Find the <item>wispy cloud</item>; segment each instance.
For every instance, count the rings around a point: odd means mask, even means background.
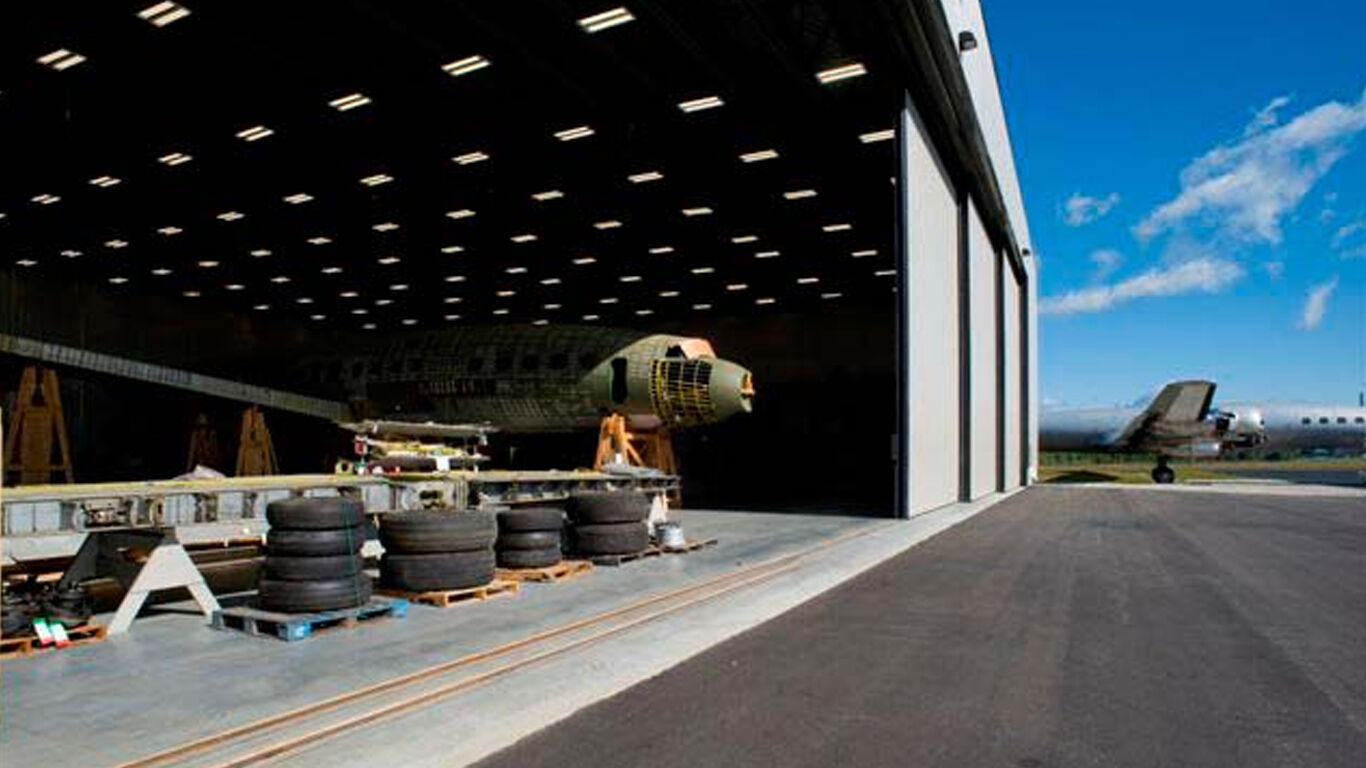
[[[1120,267],[1124,261],[1123,255],[1114,249],[1102,249],[1092,253],[1089,258],[1096,268],[1092,279],[1097,282],[1104,281]]]
[[[1121,198],[1118,193],[1113,193],[1101,198],[1086,196],[1079,193],[1075,193],[1063,203],[1062,208],[1064,220],[1069,226],[1079,227],[1097,220],[1105,216],[1119,203]]]
[[[1154,268],[1112,284],[1091,286],[1041,300],[1039,309],[1042,314],[1055,316],[1098,312],[1141,298],[1173,296],[1192,293],[1217,293],[1237,282],[1246,274],[1238,263],[1218,258],[1201,258],[1170,266]]]
[[[1360,232],[1366,231],[1366,220],[1357,220],[1339,227],[1334,233],[1331,244],[1334,249],[1339,249],[1350,238],[1354,235]]]
[[[1278,260],[1272,261],[1264,262],[1262,266],[1270,279],[1274,280],[1278,280],[1284,275],[1284,262]]]
[[[1329,302],[1338,285],[1338,278],[1334,276],[1332,280],[1315,286],[1311,289],[1306,299],[1298,325],[1301,330],[1314,330],[1320,327],[1327,311]]]
[[[1240,139],[1217,147],[1190,163],[1180,174],[1181,190],[1176,197],[1153,210],[1134,230],[1142,240],[1195,224],[1203,225],[1237,242],[1278,244],[1281,240],[1281,222],[1345,153],[1348,142],[1366,128],[1366,93],[1354,103],[1331,101],[1312,108],[1284,124],[1279,125],[1277,111],[1289,103],[1282,96],[1258,111]]]

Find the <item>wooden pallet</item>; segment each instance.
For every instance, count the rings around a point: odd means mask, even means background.
[[[239,631],[252,636],[273,637],[292,642],[305,639],[317,633],[333,629],[354,627],[363,622],[384,618],[401,618],[407,614],[408,601],[400,599],[373,599],[364,606],[313,613],[294,614],[278,613],[245,606],[225,608],[212,614],[211,624],[215,629]]]
[[[564,560],[554,565],[538,568],[497,568],[497,577],[504,580],[520,582],[558,582],[591,572],[594,564],[585,560]]]
[[[7,660],[13,658],[38,654],[63,648],[99,642],[106,639],[107,627],[93,622],[65,630],[70,641],[67,645],[59,646],[54,643],[42,644],[37,636],[26,636],[0,639],[0,660]]]
[[[445,608],[458,603],[473,601],[483,601],[502,595],[513,596],[519,591],[520,585],[517,581],[495,578],[491,583],[482,586],[453,590],[419,592],[382,588],[378,590],[381,594],[400,597],[409,601]]]
[[[615,567],[630,562],[642,559],[662,555],[662,550],[658,547],[652,545],[645,550],[636,553],[621,555],[597,555],[589,556],[588,560],[594,565]]]
[[[666,554],[683,554],[699,550],[703,548],[716,545],[720,541],[714,537],[709,539],[686,540],[684,545],[680,547],[660,547],[661,551]]]

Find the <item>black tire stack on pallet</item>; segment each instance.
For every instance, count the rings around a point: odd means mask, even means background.
[[[382,517],[379,536],[386,551],[380,562],[381,585],[388,588],[416,592],[446,591],[486,585],[493,580],[495,572],[494,542],[497,532],[493,512],[477,510],[460,511],[448,510],[394,513]]]
[[[562,535],[564,527],[563,511],[557,507],[527,507],[497,512],[498,536],[496,543],[497,566],[507,568],[542,568],[558,564],[562,558]]]
[[[271,502],[268,506],[267,554],[258,588],[258,604],[261,609],[286,613],[315,612],[362,606],[371,600],[372,590],[370,579],[363,571],[364,564],[360,552],[366,538],[364,508],[362,502],[336,497],[320,498],[292,498]]]
[[[648,549],[650,542],[648,526],[645,521],[650,512],[650,500],[645,494],[633,491],[614,492],[579,492],[571,495],[568,510],[573,524],[574,552],[588,556],[621,555],[635,554]]]

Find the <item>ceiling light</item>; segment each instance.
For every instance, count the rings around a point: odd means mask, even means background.
[[[310,316],[310,320],[319,321],[326,319],[326,315],[322,314],[314,314]]]
[[[67,258],[74,258],[78,257],[82,255],[82,251],[68,249],[60,252],[60,255]]]
[[[693,304],[692,307],[695,310],[708,310],[712,308],[712,305],[708,303]]]
[[[557,285],[562,283],[561,279],[552,277],[540,280],[540,284],[545,285]]]
[[[216,268],[221,264],[217,261],[209,260],[204,260],[197,263],[199,267],[204,268]]]
[[[372,226],[372,229],[378,232],[387,232],[395,230],[399,228],[399,225],[393,222],[383,222]]]
[[[360,183],[372,187],[382,185],[394,181],[394,177],[381,173],[368,176],[360,179]]]
[[[48,66],[57,71],[62,71],[76,65],[86,61],[86,57],[65,49],[58,49],[38,58],[37,61]]]
[[[274,134],[273,130],[264,126],[259,125],[254,127],[237,132],[236,137],[245,141],[252,142],[265,138]]]
[[[607,297],[599,299],[599,303],[604,305],[608,305],[615,304],[619,303],[619,299],[615,297]]]
[[[270,278],[270,282],[277,284],[285,284],[290,282],[290,278],[287,276],[281,275]]]
[[[535,326],[544,326],[549,324],[549,321],[546,319],[538,319],[531,323]]]
[[[675,251],[674,247],[670,246],[659,246],[650,248],[648,252],[651,254],[659,255],[671,253]]]
[[[756,252],[753,256],[757,259],[771,259],[780,256],[780,251],[774,250]]]
[[[105,246],[111,249],[120,249],[128,247],[129,242],[118,239],[112,239],[104,243]]]
[[[573,264],[578,265],[587,265],[595,263],[596,259],[593,257],[580,257],[573,260]]]
[[[166,276],[172,274],[172,270],[167,268],[156,268],[151,270],[151,274],[158,276]]]
[[[510,238],[513,243],[525,243],[534,241],[539,238],[534,234],[527,233],[513,236]]]
[[[371,99],[360,93],[353,93],[330,101],[328,105],[339,111],[346,111],[366,105],[371,104]]]
[[[120,276],[117,276],[109,278],[108,282],[118,285],[123,284],[128,282],[128,278]]]
[[[198,297],[201,295],[199,291],[193,290],[188,290],[183,292],[183,297],[194,298]]]
[[[296,303],[301,304],[309,304],[313,303],[313,299],[308,297],[301,297],[296,299]]]
[[[443,303],[449,304],[458,303],[462,302],[464,300],[460,297],[447,297],[443,299]]]
[[[597,222],[593,224],[594,228],[601,230],[615,229],[623,226],[623,222],[616,220],[607,220],[605,221]]]
[[[393,284],[388,287],[392,291],[405,291],[409,289],[409,284]]]
[[[378,299],[374,302],[376,306],[387,306],[393,303],[393,299],[386,299],[382,298]]]
[[[550,311],[561,309],[563,305],[556,303],[551,303],[543,305],[543,309]]]
[[[855,62],[850,64],[835,67],[818,72],[816,76],[819,82],[823,84],[827,84],[864,75],[868,72],[863,64]]]
[[[267,311],[271,308],[271,304],[258,304],[253,306],[253,309],[257,311]]]
[[[773,298],[764,297],[766,298],[762,298],[756,299],[755,304],[758,305],[770,305],[775,303],[777,301]]]
[[[308,238],[306,242],[315,245],[324,245],[329,244],[332,242],[331,238],[324,236],[313,236],[315,237]]]
[[[847,231],[852,229],[852,225],[848,223],[838,223],[834,224],[823,225],[822,230],[826,232],[832,232]]]
[[[586,314],[582,316],[582,320],[588,322],[596,321],[600,319],[599,315],[593,314]]]
[[[859,139],[861,142],[866,144],[884,141],[893,139],[895,135],[894,129],[884,129],[860,134]]]
[[[619,277],[620,282],[627,283],[640,282],[642,279],[642,277],[637,275],[627,275]]]
[[[889,269],[887,270],[880,270],[875,272],[874,275],[879,277],[892,276],[896,274],[896,269]]]
[[[330,266],[322,269],[321,272],[328,275],[339,274],[343,272],[343,268],[335,266]]]
[[[455,220],[463,219],[475,216],[476,212],[469,209],[460,209],[447,212],[446,216]]]
[[[44,205],[48,205],[60,201],[60,196],[44,193],[31,198],[32,202]]]
[[[595,131],[590,126],[579,126],[573,128],[561,130],[555,133],[555,137],[562,141],[570,141],[594,135]]]
[[[365,323],[362,327],[366,330],[375,330],[377,327],[377,325],[373,323]]]
[[[291,204],[301,204],[314,200],[313,196],[307,193],[301,193],[303,192],[289,195],[283,198],[284,201]]]
[[[272,255],[272,251],[265,249],[257,249],[250,251],[250,256],[257,258],[266,257]]]
[[[505,269],[505,272],[509,274],[523,274],[527,272],[527,268],[523,267],[510,267]]]
[[[38,262],[36,260],[28,259],[21,259],[14,262],[18,266],[25,267],[29,267],[36,266]]]
[[[516,292],[512,290],[500,290],[496,292],[496,296],[503,298],[511,297],[516,295]]]
[[[192,156],[181,152],[173,152],[158,158],[158,162],[168,166],[175,166],[189,162],[194,158]]]
[[[821,278],[812,276],[813,277],[805,277],[796,279],[797,284],[805,285],[818,283]]]
[[[709,207],[702,206],[682,209],[683,215],[690,217],[702,215],[709,215],[715,212]]]
[[[873,249],[869,249],[850,252],[853,258],[863,258],[877,255],[877,250]]]
[[[564,197],[564,193],[559,190],[553,189],[533,194],[532,198],[537,201],[543,202]]]
[[[167,226],[158,229],[157,232],[165,236],[173,236],[182,233],[184,229],[174,226]]]
[[[89,184],[105,188],[110,187],[121,183],[121,179],[106,175],[89,180]]]
[[[648,171],[629,175],[627,179],[633,183],[644,183],[659,180],[663,178],[663,174],[656,171]]]
[[[451,275],[444,278],[445,282],[464,282],[466,278],[462,275]]]
[[[746,235],[744,236],[731,237],[731,242],[737,244],[741,244],[754,242],[758,240],[758,237],[753,235]]]
[[[484,152],[480,151],[474,151],[453,157],[452,161],[461,165],[467,165],[488,160],[490,156]]]
[[[339,293],[339,297],[344,298],[356,298],[360,295],[358,292],[351,290],[347,291],[343,291]]]
[[[184,18],[191,13],[188,9],[174,2],[167,1],[157,3],[138,12],[138,17],[158,27],[162,27]]]
[[[463,252],[465,250],[464,247],[456,245],[452,245],[448,246],[445,246],[440,249],[442,253],[447,254],[451,254]]]
[[[635,18],[626,7],[617,7],[606,11],[578,19],[579,26],[588,33],[595,33],[616,26],[633,21]]]
[[[407,318],[402,320],[402,324],[408,326],[413,326],[418,323],[417,319],[411,318]]]
[[[672,298],[680,296],[680,292],[675,290],[668,290],[666,291],[662,291],[658,293],[658,296],[662,298]]]
[[[754,151],[742,154],[738,157],[745,163],[750,163],[778,158],[779,156],[778,151],[771,149],[763,149],[765,150]]]
[[[822,293],[821,298],[826,300],[835,299],[842,297],[842,293],[838,292],[830,292],[826,293]]]
[[[492,314],[500,316],[509,314],[509,310],[504,308],[502,308],[493,310]]]
[[[646,316],[654,314],[653,310],[646,309],[635,310],[635,314],[639,316]]]
[[[717,96],[710,96],[678,103],[678,108],[685,113],[690,113],[718,107],[724,104],[723,100]]]
[[[735,284],[730,284],[726,285],[726,290],[732,292],[743,291],[748,289],[748,285],[743,283],[737,283]]]
[[[461,319],[461,315],[457,314],[448,314],[444,316],[444,320],[451,321],[456,321]]]
[[[454,61],[448,63],[442,66],[442,70],[452,76],[460,76],[488,67],[491,63],[488,59],[481,55],[474,55]]]
[[[363,308],[357,308],[352,310],[351,309],[351,314],[356,315],[367,315],[370,310]]]
[[[783,193],[783,197],[788,200],[794,200],[810,198],[817,196],[817,191],[813,189],[802,189],[798,190],[794,190]]]
[[[691,270],[692,274],[698,275],[705,274],[711,274],[715,272],[715,269],[712,267],[698,267]]]
[[[227,211],[216,216],[217,219],[226,222],[231,222],[244,218],[244,214],[236,211]]]
[[[234,283],[225,285],[225,289],[229,291],[240,291],[245,289],[245,286],[242,284]]]

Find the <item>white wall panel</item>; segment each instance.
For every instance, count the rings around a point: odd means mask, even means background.
[[[996,362],[996,329],[995,270],[996,256],[975,206],[970,205],[968,220],[969,247],[970,373],[970,422],[971,426],[970,497],[976,499],[995,491],[998,470],[997,429],[998,392]]]
[[[1007,260],[1002,260],[1001,277],[1003,289],[1004,339],[1005,390],[1004,399],[1005,449],[1004,453],[1005,489],[1009,490],[1020,486],[1022,461],[1023,457],[1021,419],[1024,414],[1021,403],[1022,364],[1020,322],[1020,287]]]

